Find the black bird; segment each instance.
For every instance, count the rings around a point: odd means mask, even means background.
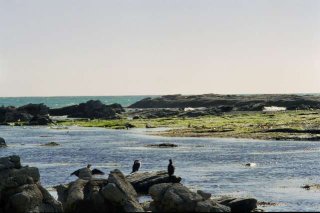
[[[137,172],[141,166],[141,162],[139,160],[135,160],[133,165],[132,168],[132,172],[131,173]]]
[[[175,167],[173,165],[171,158],[169,161],[168,170],[168,174],[170,178],[174,173],[175,169]]]
[[[91,170],[91,164],[88,164],[87,167],[83,168],[80,169],[73,172],[70,176],[74,175],[80,178],[81,179],[91,179],[92,177],[92,175],[104,175],[105,173],[97,169],[95,169]]]

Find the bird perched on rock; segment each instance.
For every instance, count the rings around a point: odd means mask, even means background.
[[[132,172],[131,173],[137,172],[140,168],[141,166],[141,162],[139,160],[135,160],[133,165],[132,168]]]
[[[104,175],[105,173],[97,169],[95,169],[91,170],[91,164],[88,164],[87,167],[83,168],[80,169],[73,172],[70,176],[74,175],[81,179],[91,179],[93,175]]]
[[[173,159],[169,159],[168,172],[169,177],[170,177],[174,174],[175,168],[173,165],[172,160]]]

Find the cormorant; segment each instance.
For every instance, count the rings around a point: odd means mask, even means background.
[[[135,160],[133,165],[132,168],[132,172],[131,173],[137,172],[141,166],[141,162],[139,160]]]
[[[91,169],[91,164],[88,164],[87,167],[83,168],[80,169],[73,172],[70,176],[74,175],[81,179],[91,179],[92,177],[92,175],[104,175],[105,173],[97,169],[95,169],[91,170],[90,167]]]
[[[171,158],[169,161],[168,170],[168,174],[170,178],[174,173],[175,169],[175,167],[173,165]]]

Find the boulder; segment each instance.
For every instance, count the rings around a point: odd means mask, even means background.
[[[172,176],[171,178],[169,177],[167,172],[165,171],[160,171],[156,172],[147,172],[141,173],[137,172],[129,175],[126,177],[127,179],[138,193],[148,193],[150,187],[156,184],[165,183],[180,183],[181,179],[180,177]]]
[[[217,203],[209,199],[205,199],[200,195],[191,191],[186,187],[179,183],[163,183],[152,186],[149,190],[149,193],[153,200],[150,205],[150,209],[155,209],[155,211],[168,212],[229,212],[231,211],[229,207]]]
[[[20,160],[19,156],[10,156],[8,157],[0,158],[0,212],[45,212],[62,212],[62,205],[53,198],[48,191],[41,186],[40,182],[40,175],[38,169],[34,167],[25,167],[21,166]]]
[[[126,179],[122,173],[118,170],[113,170],[109,175],[108,179],[95,179],[85,180],[79,179],[67,185],[60,185],[55,187],[58,193],[58,199],[63,205],[65,212],[120,212],[142,212],[144,211],[138,201],[136,192],[130,183]]]
[[[0,137],[0,148],[7,147],[6,143],[4,139],[5,138]]]
[[[112,183],[119,188],[119,190],[125,194],[125,199],[123,202],[123,207],[124,211],[129,212],[142,212],[144,211],[142,207],[140,205],[137,198],[137,193],[131,184],[127,180],[123,174],[118,170],[115,170],[111,172],[108,179],[109,184]]]
[[[222,198],[224,199],[217,200],[217,202],[223,205],[230,207],[232,212],[250,212],[255,209],[257,208],[257,200],[253,198]]]

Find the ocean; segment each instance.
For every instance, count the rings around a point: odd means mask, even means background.
[[[17,107],[25,105],[30,103],[37,104],[42,103],[46,105],[51,108],[58,108],[77,104],[89,101],[90,100],[99,100],[104,103],[106,104],[110,104],[117,103],[122,105],[122,106],[126,107],[134,103],[147,97],[156,97],[154,96],[72,96],[68,97],[64,96],[65,97],[0,97],[0,106],[15,106]]]

